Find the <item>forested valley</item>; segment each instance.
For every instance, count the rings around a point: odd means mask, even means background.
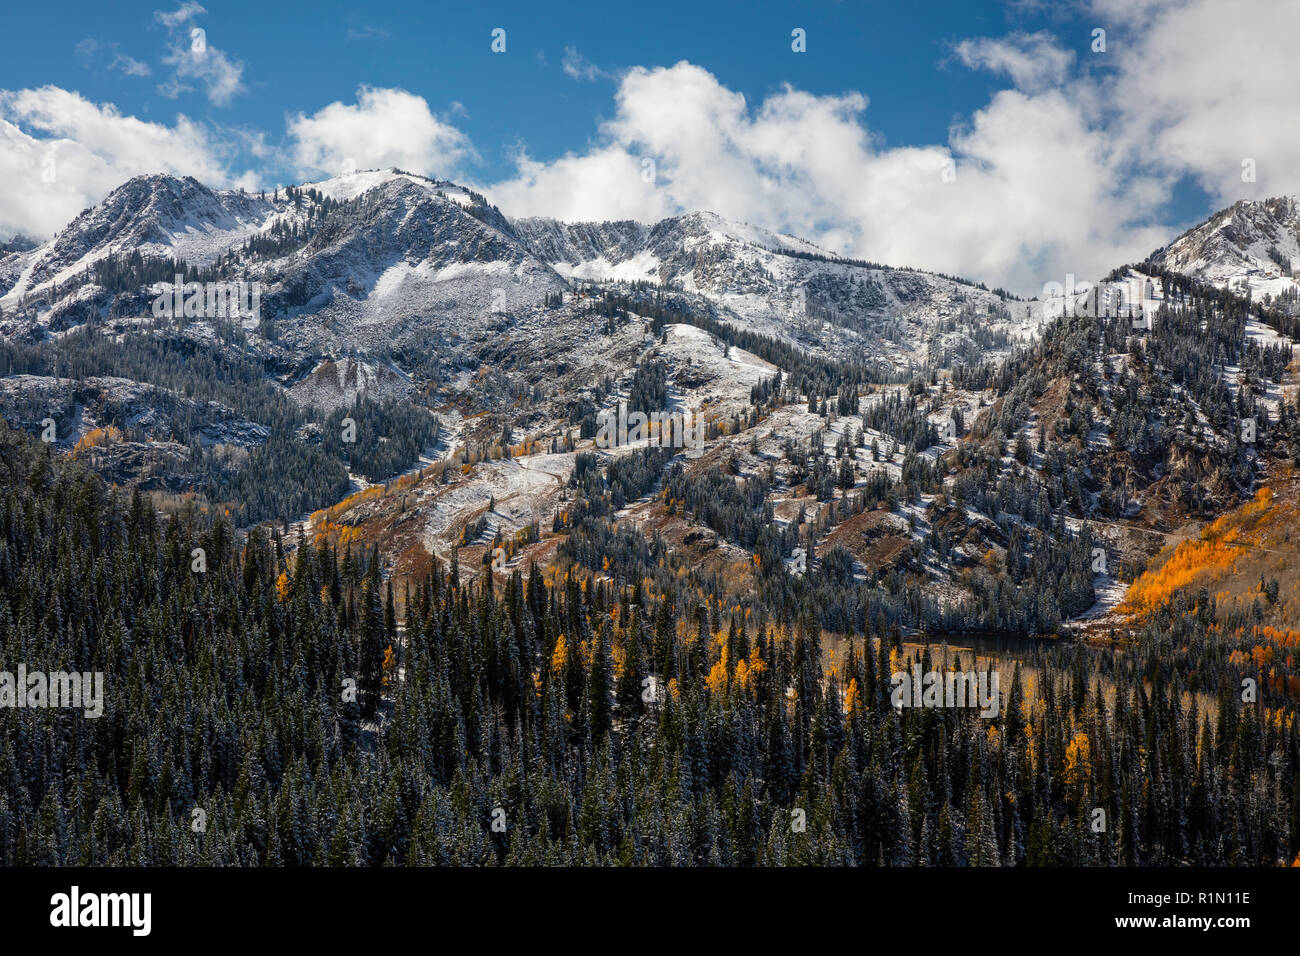
[[[1095,649],[1079,642],[1038,644],[1005,667],[1001,713],[990,721],[969,709],[891,707],[891,673],[910,667],[980,668],[973,658],[937,660],[889,628],[828,646],[822,641],[810,595],[781,612],[721,602],[702,579],[673,572],[672,560],[636,581],[603,580],[580,565],[515,573],[503,584],[438,568],[394,594],[374,553],[301,546],[287,559],[283,541],[260,529],[241,540],[223,518],[194,511],[159,519],[142,495],[115,488],[26,436],[0,426],[0,649],[31,667],[103,670],[107,685],[102,718],[62,710],[0,709],[0,864],[307,865],[456,864],[1026,865],[1287,864],[1300,851],[1300,754],[1292,658],[1244,704],[1241,680],[1260,676],[1249,622],[1226,631],[1214,624],[1213,601],[1171,602],[1129,641]],[[655,544],[624,528],[625,546],[656,567]],[[193,549],[205,551],[206,570],[193,571]]]

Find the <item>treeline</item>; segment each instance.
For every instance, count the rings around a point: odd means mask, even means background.
[[[416,465],[423,450],[436,444],[439,432],[438,418],[421,405],[395,400],[376,402],[361,397],[354,406],[328,414],[301,408],[274,384],[269,360],[218,342],[202,342],[162,326],[145,335],[110,336],[89,325],[61,337],[36,343],[0,339],[0,372],[6,375],[29,374],[79,380],[94,377],[121,377],[156,387],[146,398],[155,412],[147,429],[139,424],[140,409],[132,402],[105,401],[96,405],[106,418],[101,424],[117,428],[127,439],[173,439],[190,448],[183,479],[243,526],[269,520],[289,521],[339,500],[349,492],[348,467],[372,482],[383,481]],[[75,441],[75,395],[86,386],[68,384],[69,399],[47,408],[29,402],[13,401],[0,410],[10,423],[38,432],[41,418],[54,416],[62,448]],[[260,424],[267,440],[248,448],[233,448],[219,439],[224,428],[242,421]],[[353,419],[352,442],[344,442],[343,418]]]
[[[330,455],[348,462],[352,470],[373,482],[381,482],[402,473],[417,463],[423,452],[437,444],[440,432],[439,419],[424,406],[400,399],[375,401],[360,396],[350,407],[336,409],[327,416],[321,430],[322,446]]]
[[[1300,340],[1300,315],[1294,315],[1261,301],[1256,301],[1231,289],[1217,287],[1206,281],[1178,272],[1166,269],[1149,261],[1140,264],[1137,268],[1160,281],[1167,301],[1172,296],[1193,296],[1212,302],[1217,309],[1243,308],[1260,321],[1295,341]],[[1102,282],[1115,282],[1123,279],[1134,266],[1123,266],[1113,270]]]
[[[605,518],[657,488],[662,480],[666,466],[673,454],[673,449],[650,446],[604,460],[595,454],[584,451],[577,454],[569,485],[574,491],[573,501],[568,510],[567,520],[553,529],[581,523],[584,518]]]

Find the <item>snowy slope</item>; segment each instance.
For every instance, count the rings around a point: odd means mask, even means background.
[[[898,269],[841,259],[803,240],[703,212],[665,219],[651,227],[632,222],[568,224],[541,218],[515,220],[513,225],[520,238],[567,279],[596,282],[649,282],[703,297],[728,322],[838,357],[862,354],[896,362],[920,364],[943,353],[950,357],[977,328],[1024,344],[1037,334],[1044,318],[1026,303],[1012,302],[977,286],[918,270]],[[969,329],[962,335],[953,327],[964,314]]]

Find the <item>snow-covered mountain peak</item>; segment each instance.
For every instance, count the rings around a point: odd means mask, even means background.
[[[1222,286],[1230,286],[1258,297],[1266,294],[1275,296],[1298,287],[1292,275],[1300,266],[1300,202],[1294,197],[1283,196],[1261,200],[1242,200],[1212,216],[1208,220],[1186,232],[1149,257],[1151,262],[1164,268],[1192,275]]]
[[[431,195],[437,192],[439,188],[449,186],[461,191],[459,186],[434,180],[390,167],[383,169],[356,170],[321,180],[303,183],[302,189],[314,189],[324,195],[339,201],[351,200],[372,189],[397,181],[414,185]]]
[[[824,256],[829,255],[826,251],[809,242],[790,235],[779,233],[741,221],[728,219],[714,212],[705,210],[663,220],[654,227],[655,231],[666,230],[676,230],[689,237],[706,240],[710,244],[736,242],[771,251],[782,252],[791,251]]]

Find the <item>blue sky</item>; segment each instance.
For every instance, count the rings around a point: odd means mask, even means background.
[[[787,83],[820,95],[858,90],[870,97],[871,128],[891,145],[942,142],[951,123],[986,103],[997,80],[953,62],[951,44],[963,37],[1047,26],[1070,32],[1073,17],[1040,13],[1023,16],[999,3],[951,1],[915,4],[846,2],[748,3],[658,2],[644,5],[598,2],[458,3],[208,2],[193,22],[205,30],[208,42],[243,62],[244,92],[216,106],[197,88],[168,99],[157,91],[166,72],[159,62],[166,32],[153,13],[178,6],[157,3],[75,0],[56,4],[13,4],[4,15],[7,35],[33,39],[10,47],[0,62],[0,89],[57,84],[144,118],[169,122],[177,112],[219,123],[282,131],[285,113],[313,112],[330,101],[350,101],[359,86],[400,87],[423,96],[439,114],[464,105],[456,123],[472,137],[483,159],[481,174],[490,180],[510,173],[512,152],[523,142],[538,157],[559,155],[595,134],[598,117],[610,113],[613,80],[577,81],[562,69],[567,49],[573,49],[593,66],[613,75],[627,67],[697,63],[754,102]],[[149,76],[131,76],[111,64],[117,53],[150,67]],[[808,33],[806,55],[791,52],[791,30],[799,26]],[[507,29],[506,55],[492,54],[490,30]],[[1080,51],[1087,47],[1087,33],[1074,27]],[[104,46],[78,53],[78,45],[88,40]]]
[[[333,175],[344,158],[361,166],[397,164],[482,187],[509,214],[653,218],[697,205],[800,234],[842,252],[951,270],[1024,286],[1074,260],[1083,272],[1117,256],[1142,253],[1229,200],[1295,189],[1295,142],[1254,132],[1271,121],[1257,91],[1277,68],[1283,87],[1291,84],[1268,35],[1236,37],[1262,75],[1240,77],[1242,101],[1230,104],[1236,75],[1213,71],[1201,88],[1178,74],[1180,54],[1233,33],[1209,0],[1103,0],[1074,4],[967,2],[865,3],[413,3],[73,2],[6,6],[0,20],[12,42],[0,64],[0,118],[11,132],[0,148],[0,174],[55,152],[63,175],[39,197],[0,194],[0,232],[45,233],[126,176],[152,166],[222,185],[265,185]],[[1239,185],[1236,165],[1257,153],[1264,157],[1257,181]],[[1287,10],[1276,0],[1250,0],[1243,22]],[[913,235],[890,234],[882,223],[915,208]],[[952,160],[954,189],[939,190],[929,169]],[[1015,236],[991,245],[980,238],[993,217]],[[625,178],[648,160],[657,164],[652,188]],[[1208,135],[1226,97],[1237,126]],[[190,31],[204,30],[204,56],[191,56]],[[491,30],[506,30],[506,53],[493,53]],[[806,52],[792,52],[791,30],[806,30]],[[1053,224],[1052,213],[1086,219],[1073,228]],[[1096,27],[1107,30],[1108,50],[1096,51]]]

